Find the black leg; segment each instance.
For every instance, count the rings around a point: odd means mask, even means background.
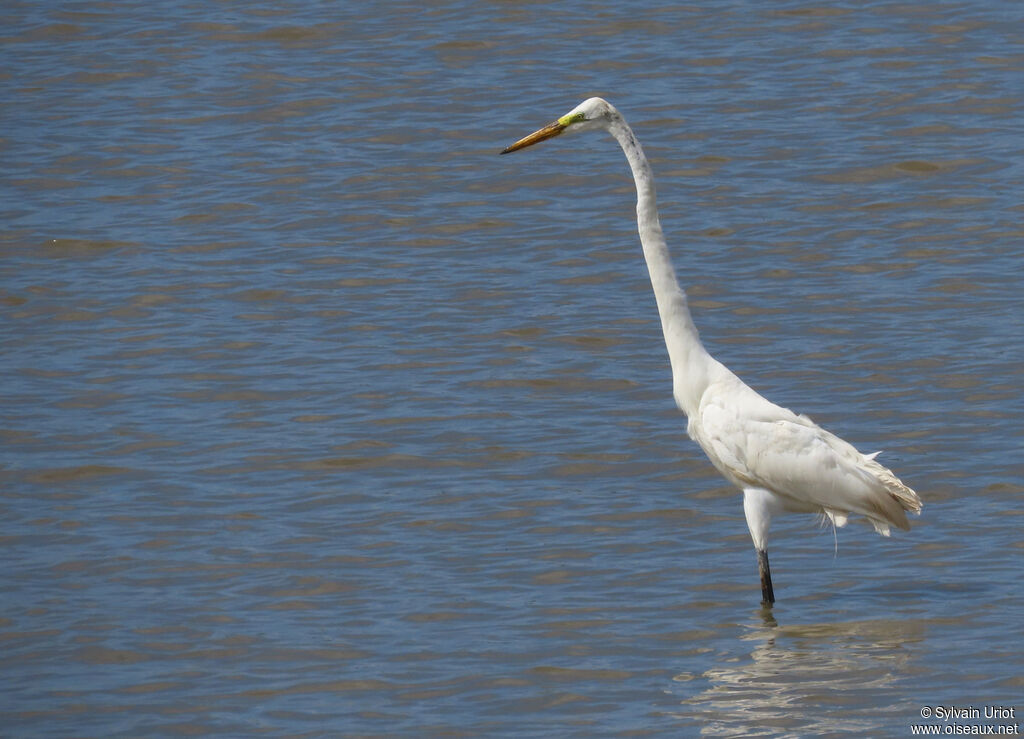
[[[762,590],[762,603],[769,606],[775,602],[767,553],[765,550],[757,549],[759,570]]]

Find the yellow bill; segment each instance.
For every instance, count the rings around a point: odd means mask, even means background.
[[[560,121],[556,121],[523,138],[502,150],[500,154],[507,154],[559,135],[565,130],[566,126]]]

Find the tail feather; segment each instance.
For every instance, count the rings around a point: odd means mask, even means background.
[[[866,469],[881,486],[880,496],[872,501],[874,507],[879,514],[878,518],[871,516],[871,521],[877,531],[884,536],[889,536],[888,524],[892,524],[903,530],[909,530],[910,526],[905,513],[920,514],[923,504],[917,493],[897,478],[892,471],[875,461],[872,456],[867,458]]]

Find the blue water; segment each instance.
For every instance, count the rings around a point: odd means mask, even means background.
[[[3,9],[0,122],[0,522],[0,732],[6,736],[863,736],[907,736],[926,712],[949,706],[1020,706],[1024,604],[1019,593],[1024,349],[1021,6],[1017,3],[721,4],[639,9],[627,3],[149,5],[13,3]],[[777,606],[764,612],[740,499],[685,435],[635,229],[633,182],[613,140],[568,136],[504,158],[496,152],[595,94],[611,99],[631,122],[655,168],[663,224],[704,341],[712,353],[769,398],[805,414],[889,464],[925,501],[912,531],[885,539],[854,523],[834,535],[806,515],[779,519],[771,537]],[[959,718],[944,725],[1015,724]]]

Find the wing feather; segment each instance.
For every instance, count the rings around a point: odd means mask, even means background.
[[[920,512],[921,503],[915,492],[899,481],[891,471],[804,416],[771,403],[736,378],[710,385],[703,395],[697,415],[691,417],[688,430],[722,474],[739,487],[762,487],[781,497],[789,510],[825,512],[834,520],[854,512],[868,517],[880,532],[887,533],[886,523],[909,530],[905,511]]]

